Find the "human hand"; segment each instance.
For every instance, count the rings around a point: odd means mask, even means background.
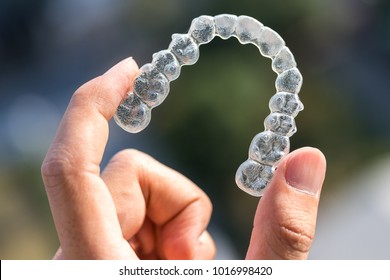
[[[126,59],[101,76],[92,80],[81,87],[74,94],[42,166],[42,174],[61,247],[54,258],[65,259],[133,259],[142,258],[165,259],[212,259],[215,254],[215,244],[206,229],[213,208],[208,198],[202,190],[182,175],[140,152],[133,150],[124,150],[114,156],[103,172],[100,172],[100,164],[108,138],[108,122],[114,114],[120,102],[131,88],[133,79],[138,72],[138,67],[132,59]],[[307,148],[293,152],[281,162],[269,189],[261,200],[256,213],[252,236],[247,258],[306,258],[313,237],[320,189],[324,178],[325,168],[325,161],[323,156],[318,150]],[[298,191],[289,185],[297,186],[305,191]]]

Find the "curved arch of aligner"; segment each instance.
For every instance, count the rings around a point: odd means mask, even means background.
[[[208,43],[216,36],[226,39],[236,37],[241,44],[253,44],[258,47],[262,55],[272,59],[272,69],[279,75],[275,81],[276,93],[271,99],[269,105],[271,112],[264,121],[265,130],[254,137],[250,145],[248,159],[240,165],[236,173],[236,183],[239,188],[251,195],[260,197],[271,180],[277,164],[289,151],[289,137],[296,132],[296,128],[294,119],[299,111],[303,110],[303,106],[298,96],[302,83],[302,76],[297,68],[296,63],[292,54],[279,34],[250,16],[238,16],[227,14],[222,14],[214,17],[203,15],[193,20],[187,34],[173,34],[171,42],[167,50],[163,50],[154,54],[152,63],[146,64],[140,68],[140,73],[135,80],[133,90],[119,106],[114,117],[117,124],[125,130],[132,133],[136,133],[144,129],[149,123],[151,119],[151,109],[161,104],[169,93],[169,83],[179,77],[182,66],[195,64],[199,57],[199,45]]]

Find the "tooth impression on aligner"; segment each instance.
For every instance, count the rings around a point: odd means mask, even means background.
[[[301,88],[303,79],[301,74],[297,68],[294,68],[287,70],[278,75],[278,76],[275,82],[275,85],[278,92],[282,92],[283,91],[298,94]]]
[[[129,96],[124,100],[122,102],[119,106],[114,116],[114,119],[119,126],[127,132],[136,133],[144,129],[149,123],[151,119],[151,109],[136,95],[132,92],[130,92]]]
[[[168,80],[168,81],[172,81],[178,78],[180,74],[181,66],[175,55],[170,51],[168,50],[163,50],[153,54],[153,59],[152,63],[158,71],[165,75]]]
[[[231,37],[234,33],[236,28],[237,20],[237,15],[223,14],[214,17],[215,26],[216,30],[215,29],[216,35],[217,35],[221,37],[223,39],[227,39]]]
[[[159,72],[156,67],[149,63],[144,65],[140,68],[141,74],[134,80],[134,93],[140,97],[148,106],[152,108],[160,105],[169,93],[169,82],[165,75]]]
[[[236,183],[239,188],[250,194],[254,196],[262,196],[263,191],[268,184],[271,180],[273,176],[273,166],[265,165],[253,160],[249,159],[240,165],[236,173]]]
[[[194,40],[190,35],[186,34],[173,34],[172,37],[172,41],[170,44],[168,49],[176,56],[178,60],[181,65],[191,65],[196,63],[199,57],[199,50],[198,46]]]
[[[236,37],[239,39],[240,43],[245,44],[251,43],[256,44],[256,42],[260,35],[261,30],[263,26],[263,24],[251,17],[245,16],[239,16],[237,20],[237,23],[235,33]]]
[[[294,118],[290,116],[285,114],[275,113],[271,113],[271,114],[267,116],[264,122],[264,125],[266,129],[278,134],[289,137],[293,135],[296,131],[296,127],[295,123]]]
[[[259,48],[262,55],[266,57],[272,57],[276,56],[279,52],[285,45],[285,43],[281,36],[273,30],[267,27],[263,27],[260,32],[259,36],[256,39],[256,44]]]
[[[249,158],[257,161],[264,164],[272,166],[278,162],[288,153],[289,149],[289,138],[285,136],[280,135],[270,131],[265,131],[256,135],[253,139],[250,145],[249,150]]]
[[[301,111],[302,111],[304,107],[297,94],[295,94],[287,92],[279,92],[274,95],[270,100],[269,105],[271,112],[276,112],[283,113],[289,115],[293,117],[296,117],[300,110]]]
[[[293,55],[289,49],[289,48],[285,46],[279,52],[274,58],[272,62],[272,69],[277,73],[282,73],[282,72],[295,67],[297,66],[296,62]]]
[[[201,16],[199,17],[194,19],[192,22],[188,33],[199,43],[197,44],[204,44],[208,43],[213,39],[215,35],[215,31],[214,18],[210,16]]]

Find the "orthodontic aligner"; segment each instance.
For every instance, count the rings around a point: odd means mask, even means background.
[[[250,145],[247,160],[240,165],[236,173],[236,183],[239,188],[251,195],[261,197],[272,178],[278,162],[288,154],[290,146],[289,138],[297,131],[294,118],[304,108],[299,98],[298,94],[301,88],[303,79],[298,69],[293,55],[279,34],[255,19],[246,15],[238,16],[227,14],[223,14],[212,17],[203,15],[192,20],[188,34],[174,34],[167,50],[163,50],[153,54],[152,63],[146,64],[140,68],[140,74],[135,78],[133,90],[119,106],[114,117],[117,124],[126,131],[136,133],[147,127],[151,118],[151,109],[161,104],[169,93],[169,83],[179,77],[182,66],[195,64],[199,58],[199,46],[210,42],[216,36],[225,39],[236,37],[241,44],[254,44],[259,50],[262,56],[272,59],[272,70],[278,74],[275,82],[276,94],[270,98],[269,107],[271,112],[266,118],[264,122],[265,131],[258,133],[253,139]]]

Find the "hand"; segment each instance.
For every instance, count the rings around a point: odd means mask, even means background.
[[[203,191],[182,175],[140,152],[133,150],[124,150],[115,155],[101,174],[100,164],[108,138],[108,124],[120,102],[131,88],[133,80],[138,72],[138,67],[132,59],[126,59],[101,76],[80,87],[73,96],[42,166],[42,175],[61,246],[54,258],[69,259],[211,259],[215,254],[215,244],[206,229],[211,215],[212,207],[210,201]],[[320,190],[324,178],[325,162],[323,155],[317,150],[310,148],[305,148],[292,153],[280,164],[269,189],[261,200],[256,213],[252,236],[247,258],[290,258],[295,259],[306,258],[313,237]]]

